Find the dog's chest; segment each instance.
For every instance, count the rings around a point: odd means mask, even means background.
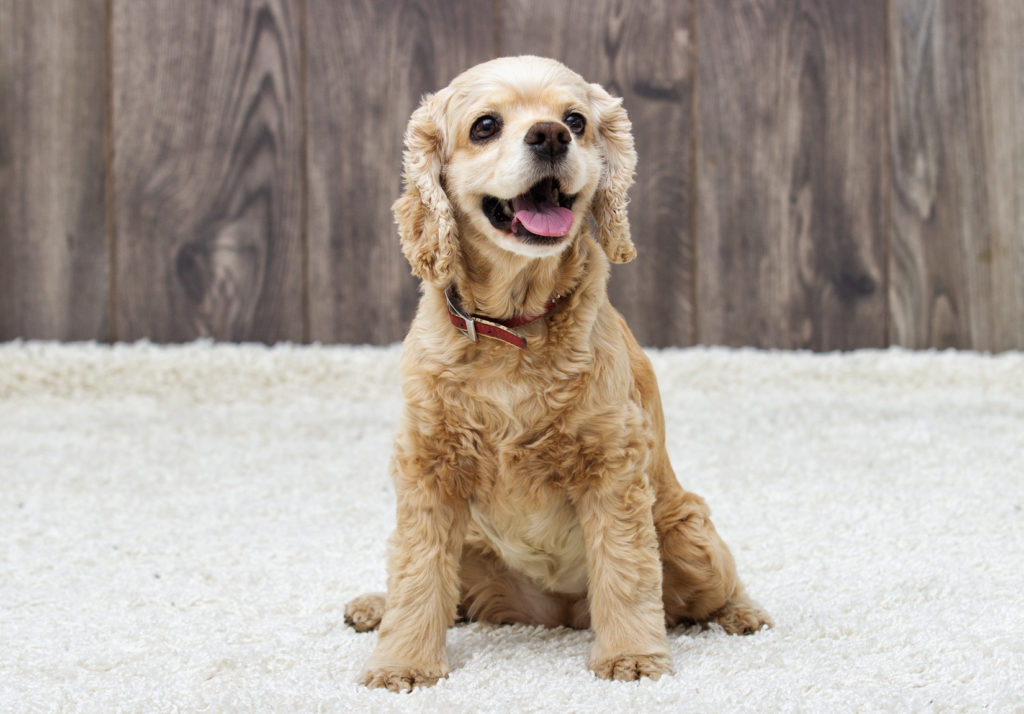
[[[567,499],[554,492],[541,498],[505,488],[499,498],[491,498],[486,501],[474,500],[471,504],[471,513],[480,535],[513,570],[528,576],[547,590],[570,593],[585,592],[587,583],[586,561],[581,528],[574,509]]]
[[[465,413],[476,415],[483,437],[493,441],[497,440],[518,439],[522,434],[531,430],[544,427],[551,412],[544,395],[547,385],[520,377],[514,373],[504,374],[499,373],[469,376],[460,388],[465,402]]]
[[[575,510],[557,479],[563,449],[555,446],[564,442],[556,433],[557,390],[551,384],[513,378],[500,379],[488,378],[466,382],[467,412],[477,426],[476,437],[484,447],[480,466],[485,486],[472,500],[471,509],[478,532],[512,569],[526,575],[548,590],[568,593],[585,592],[587,580],[586,562],[582,533]]]

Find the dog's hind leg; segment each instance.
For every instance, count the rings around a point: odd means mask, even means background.
[[[359,632],[366,632],[376,629],[379,625],[384,613],[386,594],[382,593],[369,593],[356,597],[345,605],[345,622]]]
[[[546,592],[526,577],[511,570],[495,555],[477,546],[467,544],[464,549],[460,569],[461,592],[459,615],[465,619],[507,624],[518,623],[553,627],[562,626],[584,629],[589,628],[589,614],[585,593],[574,595]],[[386,593],[367,593],[354,598],[345,607],[345,622],[359,633],[377,629],[385,612]]]
[[[747,634],[772,624],[770,617],[746,594],[737,574],[733,557],[712,524],[708,506],[699,496],[686,492],[677,485],[660,493],[654,508],[655,522],[659,537],[663,569],[663,599],[667,624],[718,622],[729,634]]]
[[[585,593],[573,594],[554,593],[546,591],[526,576],[513,571],[494,553],[484,547],[468,543],[464,546],[460,569],[461,590],[459,612],[464,618],[503,624],[519,623],[552,627],[561,626],[583,629],[589,627],[589,612]]]

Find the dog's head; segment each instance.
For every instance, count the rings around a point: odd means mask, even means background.
[[[394,206],[404,252],[418,277],[440,285],[451,281],[460,253],[460,243],[468,234],[509,252],[537,259],[560,253],[577,238],[582,227],[593,217],[601,246],[612,262],[627,262],[635,256],[626,214],[627,190],[632,182],[636,160],[630,124],[621,101],[554,60],[525,56],[492,60],[467,70],[442,91],[426,96],[411,118],[405,137],[404,192]]]

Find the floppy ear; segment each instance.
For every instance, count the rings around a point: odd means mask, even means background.
[[[399,230],[402,249],[416,276],[428,282],[446,284],[451,281],[458,252],[457,226],[452,206],[441,184],[444,136],[442,126],[442,102],[437,95],[426,95],[411,117],[405,135],[403,174],[404,192],[392,207]]]
[[[628,196],[627,191],[633,181],[636,159],[630,121],[620,98],[614,98],[598,84],[590,84],[591,101],[598,114],[598,133],[602,141],[604,153],[604,171],[594,201],[592,210],[597,229],[597,237],[609,260],[616,263],[626,263],[636,257],[636,251],[631,239],[627,213]]]

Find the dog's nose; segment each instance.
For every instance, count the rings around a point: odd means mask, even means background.
[[[539,122],[531,126],[523,140],[538,156],[549,160],[558,158],[566,153],[572,138],[568,128],[559,122]]]

